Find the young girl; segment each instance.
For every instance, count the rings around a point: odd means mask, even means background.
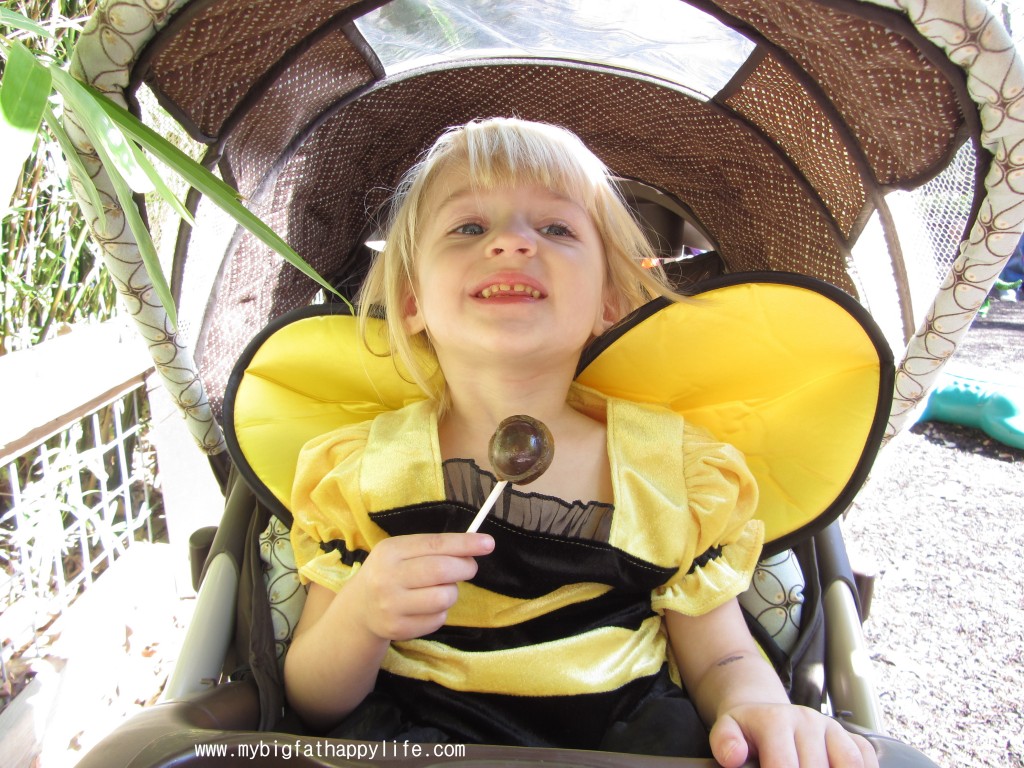
[[[383,310],[391,352],[427,395],[426,399],[312,440],[300,456],[293,496],[293,543],[301,576],[312,583],[285,665],[286,695],[310,725],[339,737],[539,745],[697,756],[713,754],[727,768],[758,754],[763,765],[877,765],[872,747],[820,713],[791,704],[747,630],[734,597],[746,588],[760,551],[763,527],[753,519],[757,490],[739,452],[692,427],[671,411],[602,396],[572,383],[582,348],[627,314],[656,295],[673,295],[655,272],[640,267],[651,248],[611,184],[608,170],[573,134],[549,125],[494,118],[446,132],[404,180],[394,203],[385,246],[364,284],[359,304],[364,338],[371,334],[369,316]],[[527,414],[547,424],[557,446],[550,468],[527,488],[508,488],[479,533],[462,533],[497,480],[489,471],[488,442],[499,422],[513,414]]]

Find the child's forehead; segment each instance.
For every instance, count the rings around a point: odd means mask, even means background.
[[[478,185],[468,185],[438,190],[438,194],[430,207],[436,211],[483,205],[493,202],[513,199],[528,200],[545,204],[557,204],[584,210],[581,202],[557,190],[530,183],[524,183],[498,187],[482,187]]]
[[[558,174],[527,167],[499,174],[490,169],[482,173],[472,173],[466,160],[460,160],[438,168],[425,191],[427,207],[435,210],[464,202],[469,203],[497,195],[512,194],[528,189],[533,196],[556,202],[560,201],[574,204],[586,209],[586,197],[580,188],[580,184]]]

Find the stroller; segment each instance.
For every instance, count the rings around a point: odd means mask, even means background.
[[[650,310],[618,338],[601,341],[580,364],[581,380],[662,401],[680,394],[616,379],[634,349],[647,349],[650,367],[634,373],[643,384],[679,379],[670,356],[644,335],[649,315],[669,318],[671,329],[714,347],[732,346],[748,367],[689,372],[717,402],[683,398],[680,409],[716,418],[752,393],[728,392],[730,383],[768,377],[779,386],[761,398],[792,396],[792,379],[748,375],[752,369],[824,366],[823,390],[789,403],[787,449],[809,435],[810,451],[796,462],[827,473],[826,489],[765,510],[771,543],[754,582],[783,585],[742,598],[753,632],[796,702],[825,709],[873,741],[883,766],[932,764],[912,748],[885,737],[859,625],[867,610],[835,523],[863,484],[876,452],[909,421],[967,328],[1024,229],[1024,71],[1006,32],[978,0],[906,3],[885,0],[652,0],[632,4],[574,0],[504,3],[469,0],[321,0],[300,3],[181,0],[102,2],[77,47],[74,74],[138,111],[142,84],[189,134],[209,146],[205,160],[344,297],[354,297],[372,255],[375,216],[401,174],[444,128],[479,117],[509,114],[571,128],[615,173],[674,281],[717,310],[702,316]],[[160,766],[242,762],[361,765],[358,748],[307,736],[284,702],[279,664],[303,599],[287,545],[289,460],[305,438],[405,397],[317,353],[352,331],[348,310],[193,193],[196,226],[179,231],[171,283],[180,311],[177,331],[156,303],[130,232],[106,239],[105,252],[161,373],[225,493],[225,517],[210,540],[197,535],[194,562],[200,584],[195,616],[163,703],[137,716],[86,755],[80,766]],[[511,765],[700,765],[704,762],[558,750],[475,746],[447,762],[494,760]],[[745,338],[761,305],[791,319],[765,344]],[[838,427],[829,404],[848,400],[851,416]],[[408,752],[377,759],[376,764],[414,764]],[[199,743],[224,745],[226,752],[198,754]],[[269,423],[301,430],[261,431]]]

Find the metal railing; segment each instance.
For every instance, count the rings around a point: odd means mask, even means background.
[[[0,554],[5,572],[0,578],[0,593],[9,607],[23,594],[43,599],[53,596],[66,602],[88,584],[138,537],[153,540],[154,499],[150,489],[155,477],[155,458],[145,442],[144,424],[148,407],[141,383],[121,397],[92,411],[57,434],[0,465]]]
[[[7,663],[13,656],[33,657],[39,633],[135,541],[166,541],[155,451],[147,439],[149,405],[144,381],[152,363],[119,338],[117,329],[109,325],[47,347],[47,342],[18,360],[19,353],[0,358],[0,606],[0,636],[6,641],[0,659]]]

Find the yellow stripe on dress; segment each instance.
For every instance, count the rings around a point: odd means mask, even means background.
[[[450,626],[488,628],[509,627],[543,616],[565,607],[586,602],[604,595],[612,589],[608,585],[590,582],[584,582],[565,585],[545,595],[531,599],[517,598],[490,591],[467,582],[458,583],[459,596],[458,601],[449,611],[446,623]]]
[[[614,627],[606,627],[555,641],[518,648],[490,651],[466,652],[429,639],[393,643],[381,666],[388,672],[408,678],[434,682],[453,690],[525,696],[554,696],[606,692],[618,689],[631,681],[656,674],[666,661],[666,644],[659,616],[651,616],[636,630]]]

